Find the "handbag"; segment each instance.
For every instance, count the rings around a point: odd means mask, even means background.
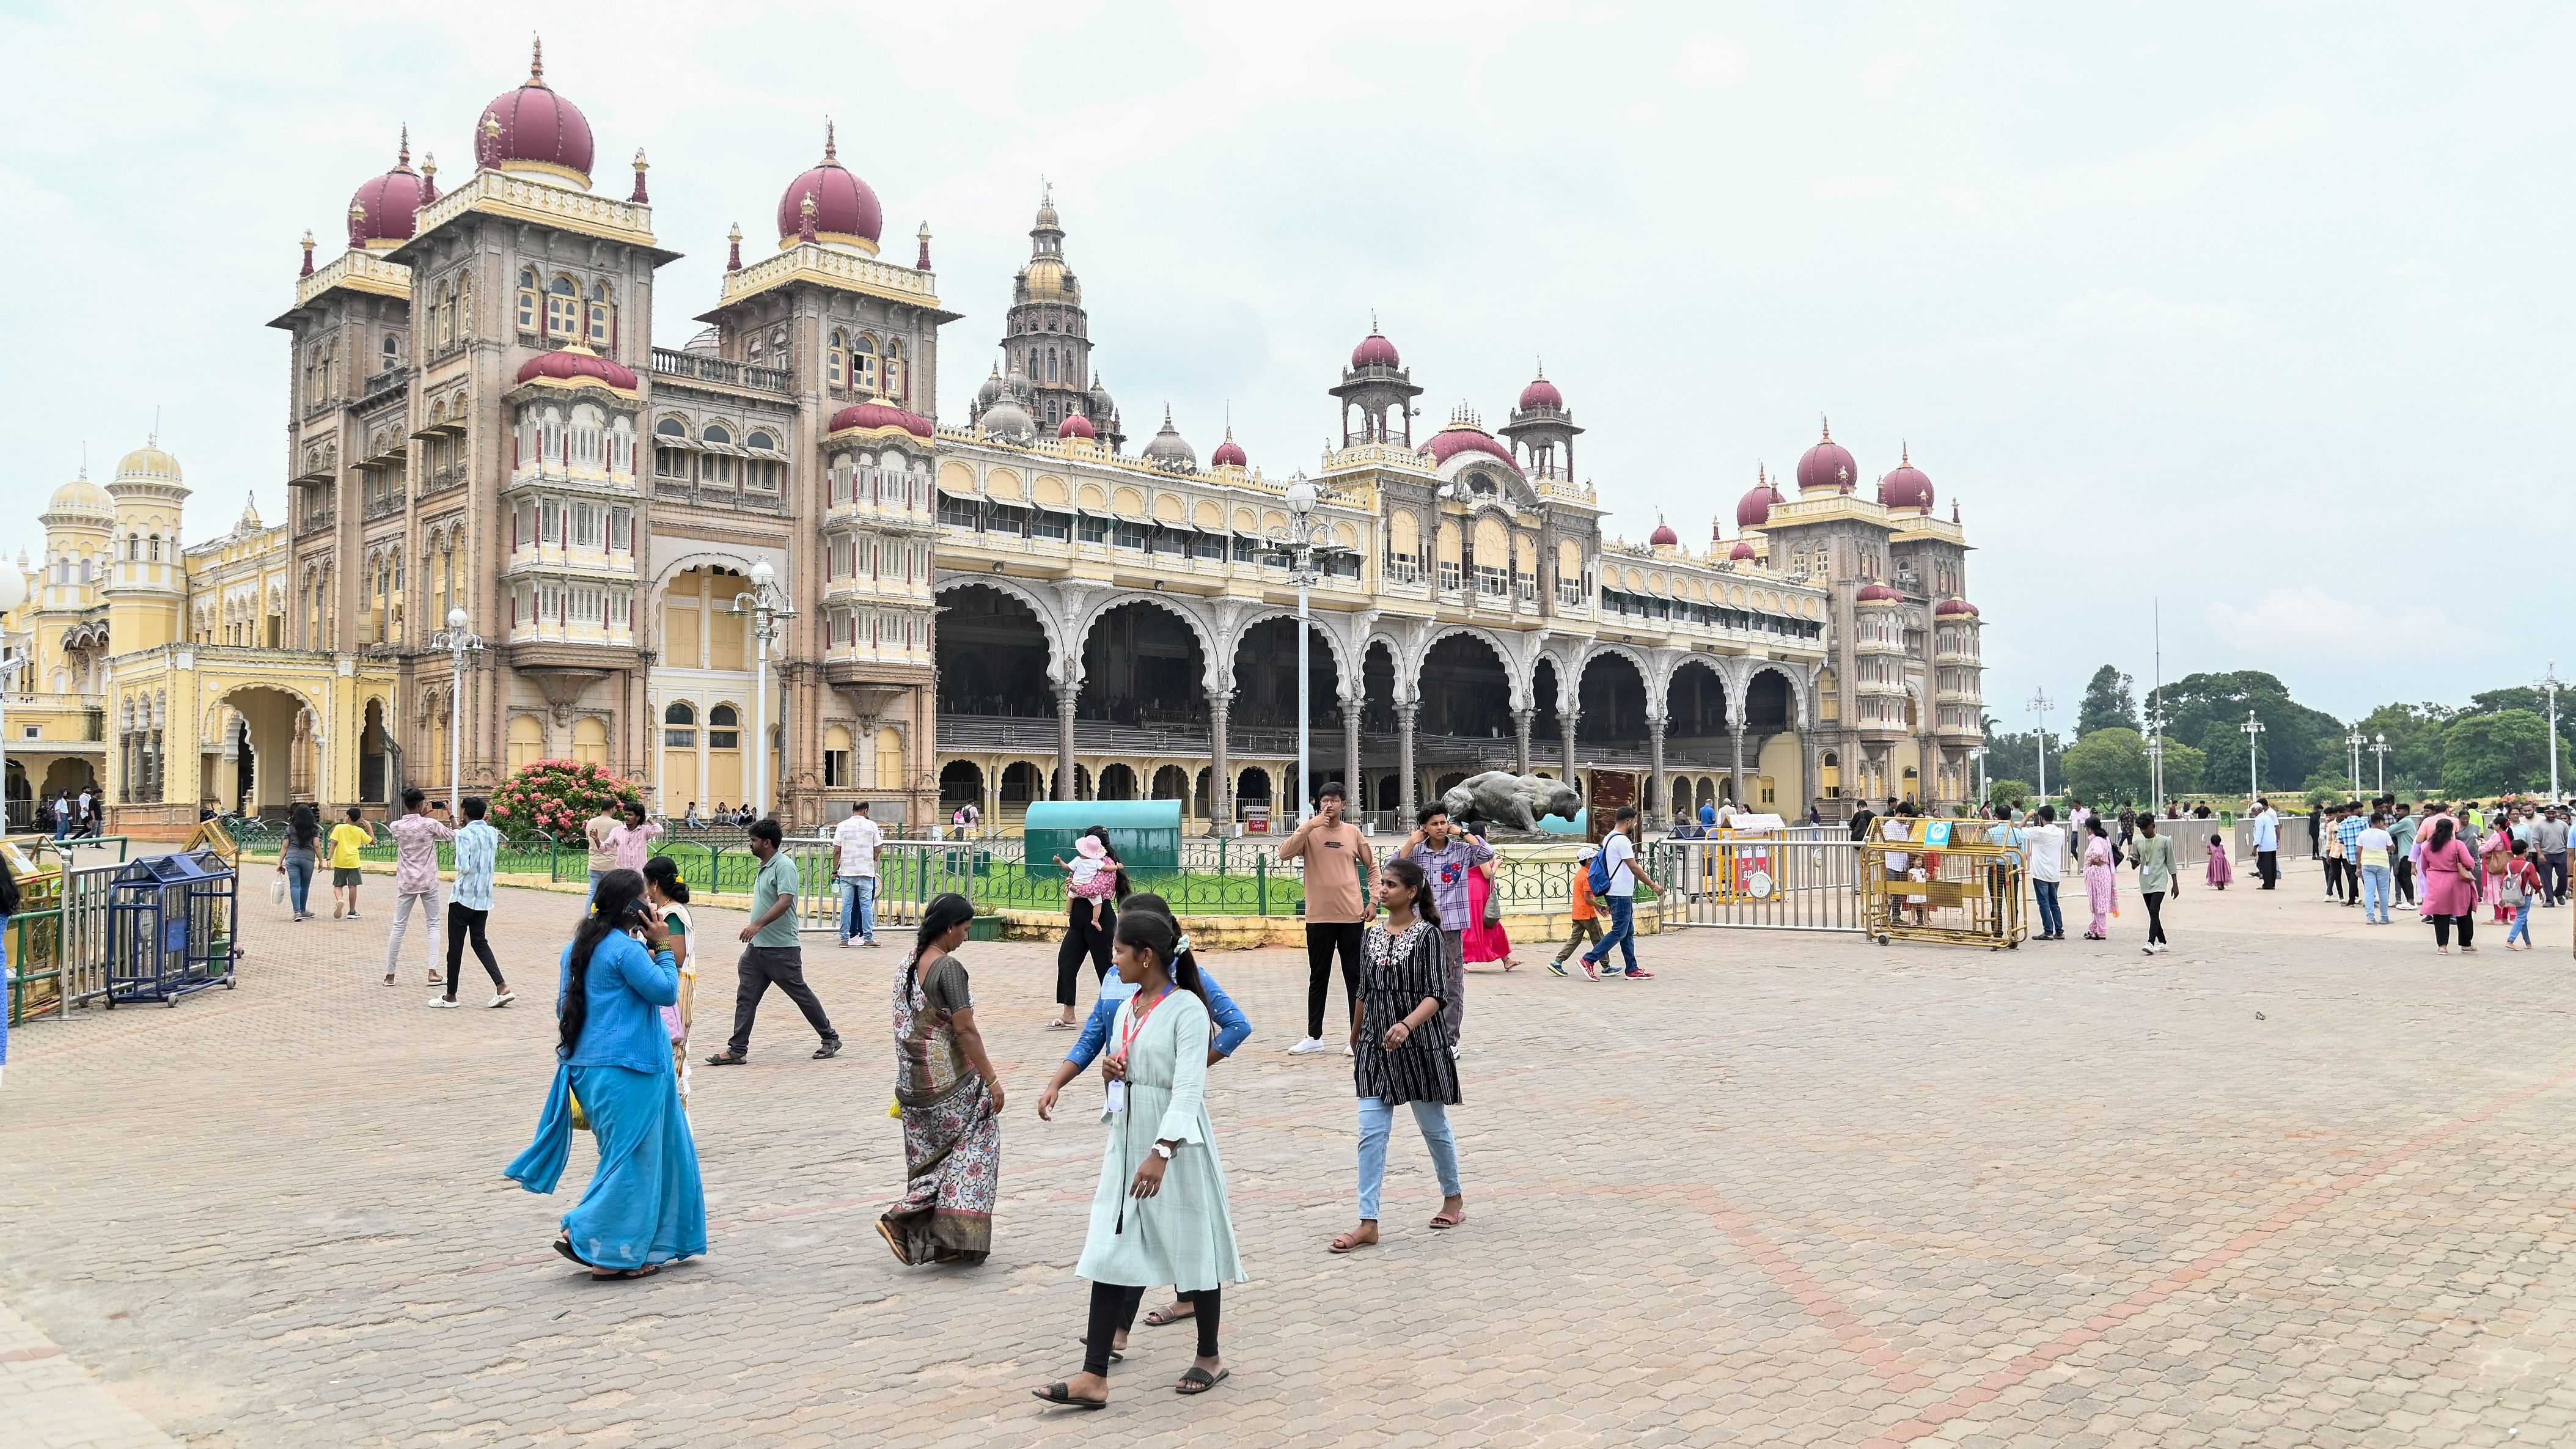
[[[1499,898],[1489,881],[1488,891],[1482,915],[1482,926],[1489,929],[1500,926],[1502,915]]]
[[[286,882],[282,873],[273,878],[270,894],[270,899],[273,904],[285,902],[286,896]]]

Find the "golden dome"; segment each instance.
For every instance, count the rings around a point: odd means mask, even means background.
[[[1032,259],[1018,274],[1021,301],[1079,304],[1079,286],[1060,258],[1053,256],[1040,256]]]
[[[181,468],[176,458],[152,443],[127,454],[119,461],[112,482],[117,483],[150,483],[177,486],[182,482]]]
[[[53,491],[46,509],[47,515],[62,514],[91,515],[103,520],[113,519],[113,501],[104,489],[87,478],[85,474]]]

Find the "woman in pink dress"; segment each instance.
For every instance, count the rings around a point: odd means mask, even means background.
[[[2210,887],[2222,890],[2233,881],[2233,868],[2229,856],[2229,845],[2224,833],[2212,833],[2210,838],[2205,880]]]
[[[2092,918],[2089,928],[2084,934],[2086,939],[2106,940],[2109,922],[2116,908],[2116,870],[2111,842],[2101,817],[2095,815],[2086,821],[2088,836],[2083,855],[2083,870]]]
[[[1485,925],[1493,889],[1493,873],[1502,862],[1500,855],[1469,870],[1469,919],[1462,934],[1463,958],[1468,965],[1501,961],[1506,973],[1518,965],[1512,951],[1512,944],[1497,915],[1495,924]],[[1479,839],[1483,838],[1482,823],[1473,828]]]
[[[2424,915],[2433,924],[2438,954],[2449,954],[2449,930],[2456,925],[2463,954],[2473,954],[2474,917],[2478,896],[2478,863],[2448,815],[2435,816],[2430,837],[2421,851],[2419,883]]]

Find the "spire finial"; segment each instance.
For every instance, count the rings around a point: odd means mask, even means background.
[[[826,116],[826,142],[823,159],[826,164],[836,164],[837,160],[836,127],[832,117]]]
[[[729,255],[727,267],[728,272],[740,271],[742,265],[740,247],[743,234],[737,221],[731,227],[728,234],[729,246]]]
[[[1544,379],[1544,370],[1543,357],[1536,358],[1536,377],[1542,380]]]
[[[157,448],[157,438],[162,409],[160,405],[156,404],[154,421],[152,429],[147,438],[147,446]]]
[[[635,174],[635,184],[628,201],[633,204],[649,204],[646,175],[650,165],[644,149],[639,146],[632,163]]]
[[[86,442],[84,439],[81,444],[81,461],[79,475],[82,480],[87,480]]]
[[[1042,204],[1051,204],[1052,198],[1052,190],[1051,181],[1045,174],[1041,172],[1042,196]]]
[[[1820,414],[1820,421],[1822,425],[1822,441],[1831,442],[1829,417]]]
[[[544,87],[541,36],[532,34],[532,57],[529,84]]]
[[[440,194],[435,180],[437,169],[434,152],[425,152],[420,171],[422,178],[422,205],[425,206],[437,200]]]
[[[362,249],[366,243],[365,226],[367,211],[361,202],[353,199],[348,214],[348,245],[353,250]]]
[[[408,127],[406,122],[401,125],[397,170],[410,170],[410,155],[408,143]]]
[[[300,243],[302,250],[302,261],[299,277],[310,277],[314,273],[313,252],[317,242],[309,229],[304,232]]]
[[[1900,467],[1910,466],[1910,445],[1901,439],[1901,456]]]
[[[1380,328],[1377,310],[1373,306],[1370,310],[1371,316],[1371,335],[1380,335]]]
[[[916,267],[918,271],[927,272],[932,270],[930,247],[932,234],[925,218],[921,224],[917,233],[919,246]]]

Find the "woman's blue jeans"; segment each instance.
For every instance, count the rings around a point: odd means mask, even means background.
[[[298,915],[306,914],[310,884],[316,869],[316,856],[301,852],[285,854],[282,861],[287,879],[289,897],[293,912]]]
[[[1382,1098],[1359,1098],[1360,1138],[1358,1151],[1359,1215],[1363,1220],[1377,1220],[1388,1144],[1392,1123],[1392,1109]],[[1455,1143],[1443,1103],[1417,1100],[1408,1104],[1430,1152],[1444,1197],[1462,1194]]]

